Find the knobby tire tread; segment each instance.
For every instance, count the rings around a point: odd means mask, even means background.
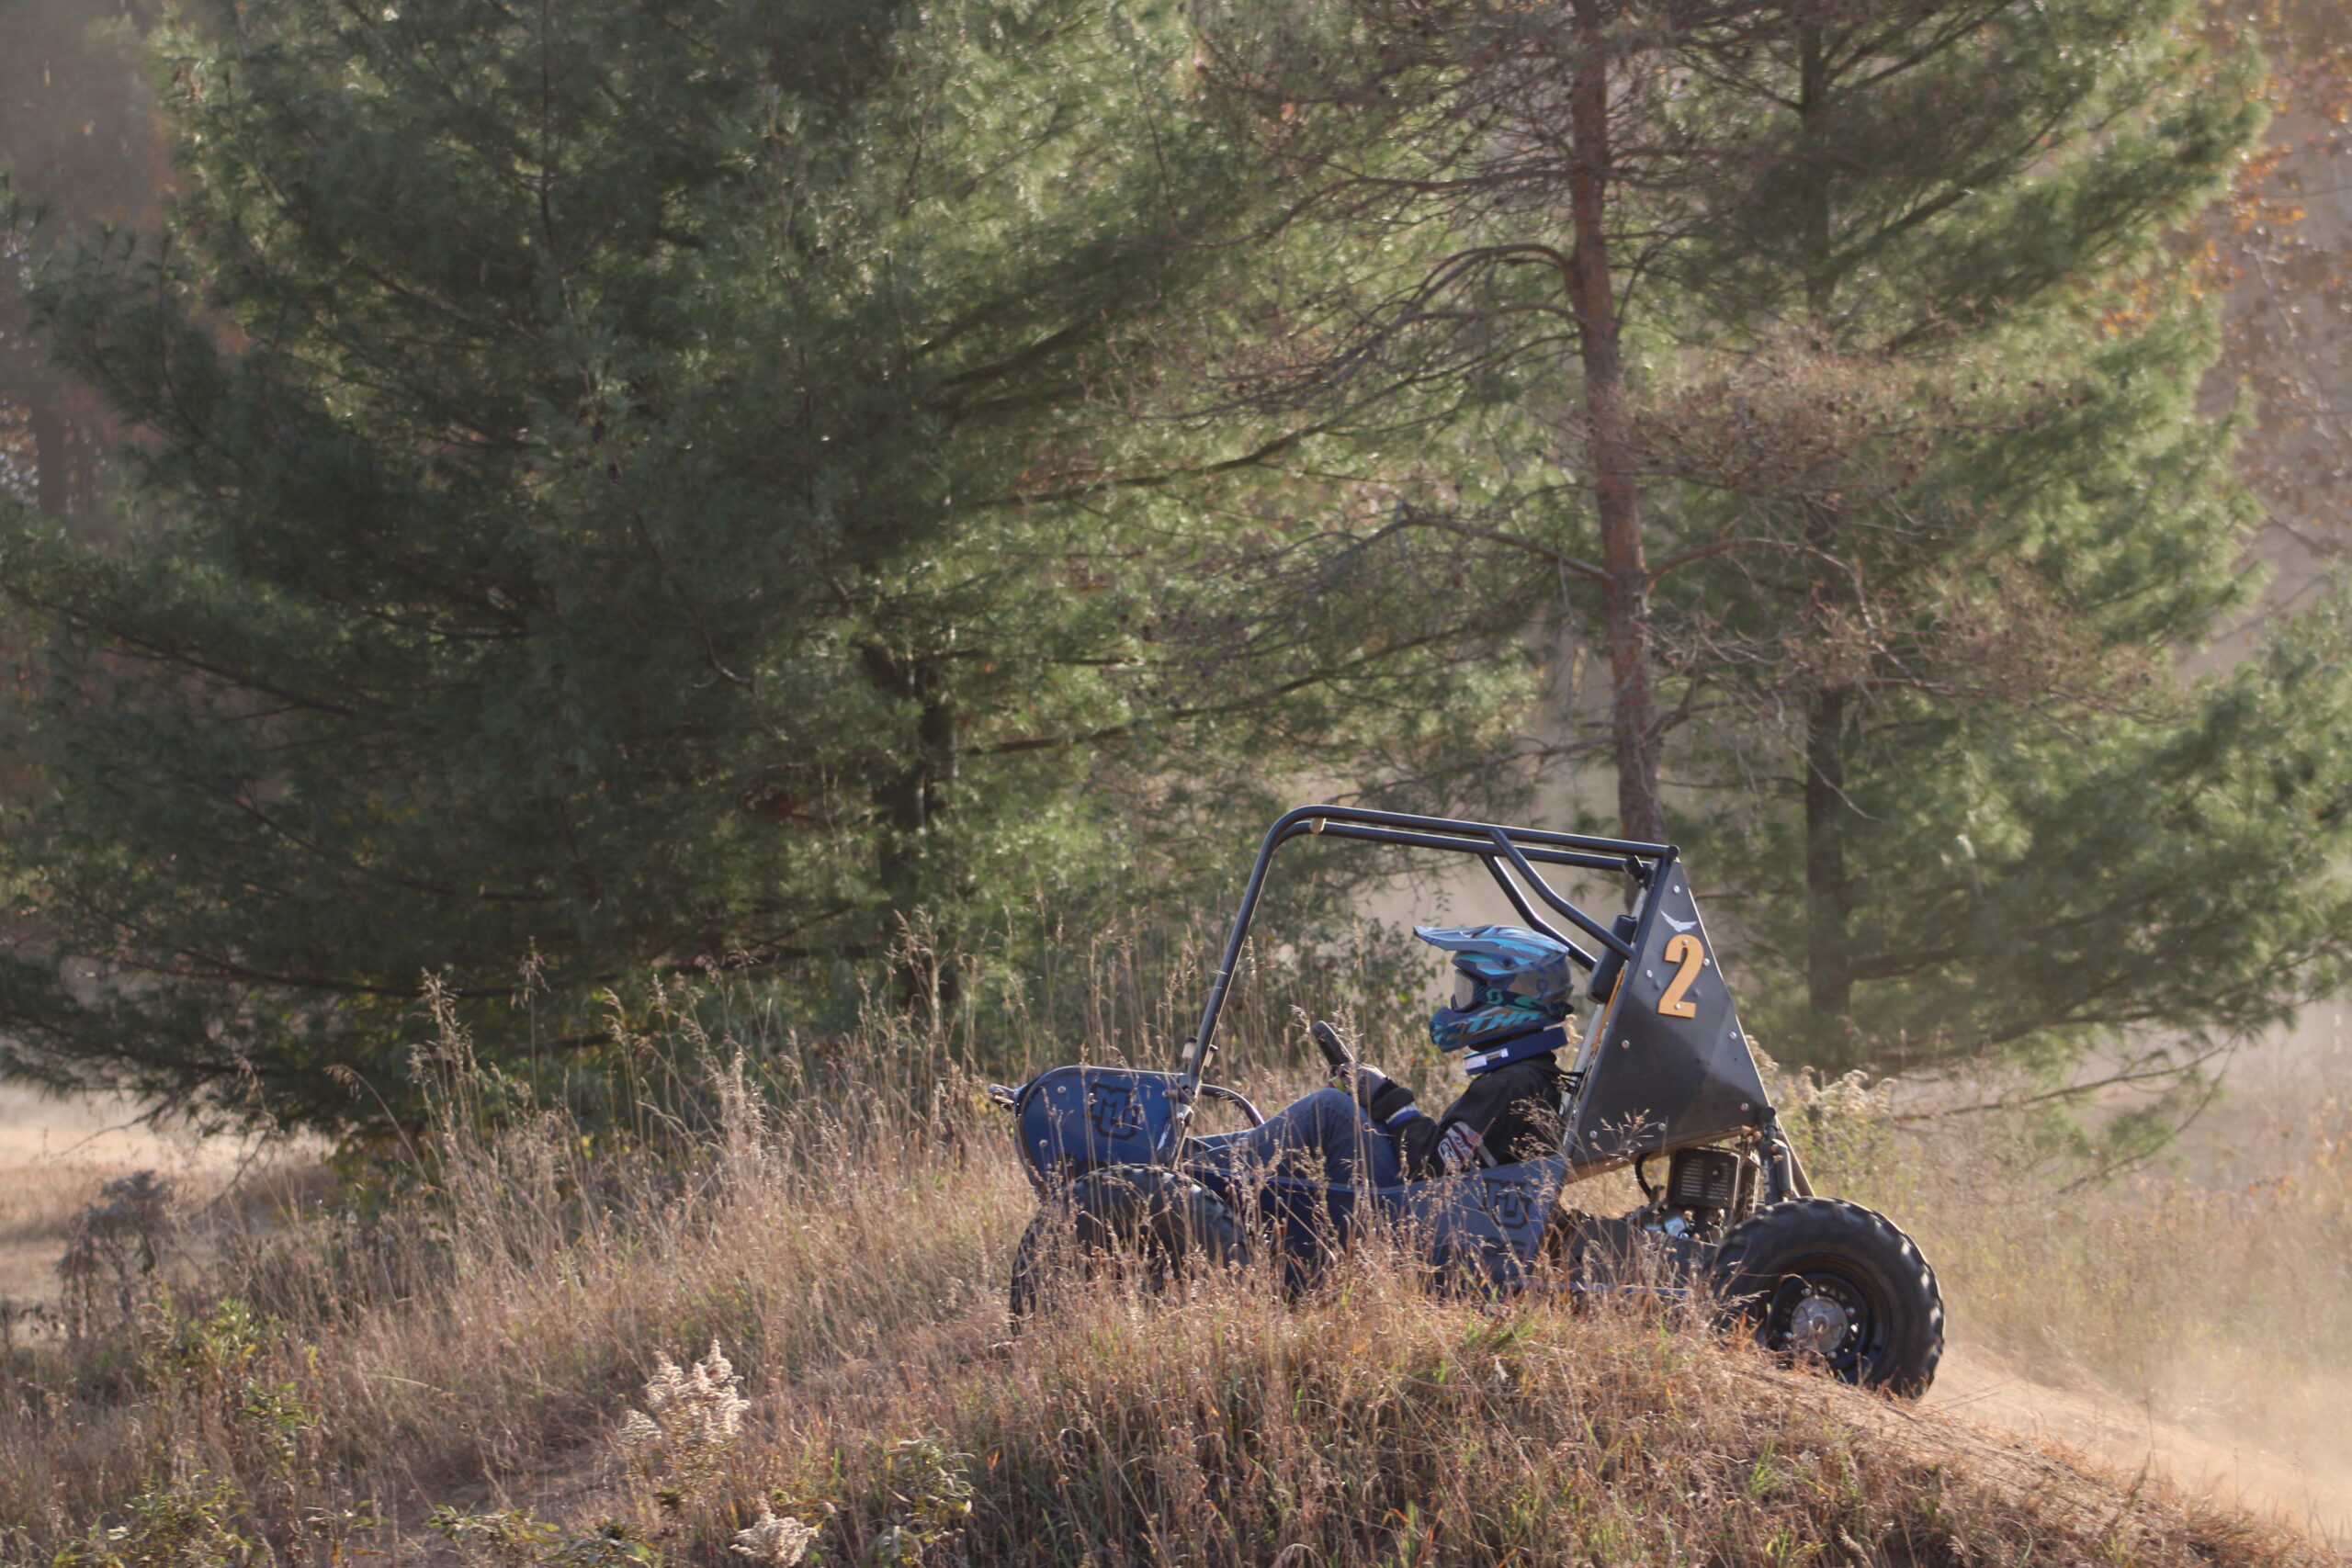
[[[1730,1229],[1717,1247],[1711,1272],[1718,1295],[1734,1313],[1745,1316],[1774,1290],[1791,1264],[1809,1257],[1843,1255],[1862,1261],[1882,1274],[1892,1301],[1892,1337],[1886,1352],[1856,1381],[1905,1397],[1917,1397],[1931,1384],[1945,1346],[1945,1310],[1934,1271],[1911,1238],[1879,1212],[1847,1201],[1815,1196],[1795,1198],[1763,1207]]]

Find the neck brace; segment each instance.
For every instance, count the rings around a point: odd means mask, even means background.
[[[1464,1057],[1462,1064],[1465,1071],[1474,1076],[1537,1055],[1567,1051],[1570,1046],[1567,1032],[1563,1024],[1555,1024],[1505,1040]]]

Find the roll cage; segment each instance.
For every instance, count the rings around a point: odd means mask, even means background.
[[[1567,946],[1575,961],[1593,973],[1588,994],[1602,1007],[1586,1030],[1572,1076],[1575,1085],[1565,1153],[1579,1175],[1623,1164],[1641,1156],[1774,1126],[1771,1108],[1675,846],[1342,806],[1300,806],[1278,818],[1262,839],[1196,1029],[1188,1043],[1162,1157],[1174,1160],[1215,1047],[1216,1032],[1276,850],[1295,838],[1320,836],[1471,856],[1481,861],[1522,922]],[[1561,866],[1625,874],[1640,888],[1634,912],[1604,922],[1549,886],[1537,867]],[[1537,913],[1539,903],[1594,944],[1589,947]]]

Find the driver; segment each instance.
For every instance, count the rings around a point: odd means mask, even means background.
[[[1442,1113],[1432,1117],[1416,1105],[1414,1092],[1373,1066],[1353,1063],[1335,1076],[1334,1086],[1300,1098],[1252,1130],[1196,1139],[1193,1162],[1222,1169],[1274,1168],[1333,1185],[1381,1187],[1515,1162],[1560,1150],[1566,1077],[1556,1056],[1572,1043],[1566,1027],[1573,982],[1568,946],[1550,937],[1515,926],[1486,925],[1467,928],[1415,927],[1416,937],[1453,954],[1454,987],[1449,1003],[1431,1014],[1430,1036],[1442,1052],[1462,1052],[1470,1084]]]

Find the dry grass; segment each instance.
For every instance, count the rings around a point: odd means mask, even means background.
[[[813,1524],[826,1561],[1053,1563],[1936,1562],[2301,1563],[2328,1560],[2306,1540],[1774,1367],[1674,1314],[1490,1309],[1428,1298],[1367,1255],[1323,1299],[1284,1306],[1256,1279],[1210,1281],[1187,1303],[1142,1304],[1103,1286],[1012,1344],[1001,1315],[1010,1246],[1034,1205],[999,1115],[962,1074],[909,1075],[909,1041],[882,1037],[829,1046],[821,1083],[774,1111],[737,1076],[713,1078],[707,1125],[681,1131],[662,1156],[603,1152],[554,1118],[471,1137],[460,1074],[429,1189],[356,1207],[300,1212],[228,1243],[195,1292],[151,1302],[126,1333],[13,1359],[0,1385],[0,1556],[73,1568],[203,1568],[244,1562],[332,1562],[359,1548],[550,1568],[755,1561],[731,1545],[763,1508]],[[662,1353],[686,1361],[716,1339],[744,1380],[745,1432],[703,1479],[632,1470],[621,1421]]]
[[[2089,1181],[2026,1121],[1992,1115],[1898,1123],[1885,1097],[1833,1089],[1811,1125],[1814,1161],[1826,1186],[1902,1216],[1939,1271],[1958,1333],[2049,1383],[2097,1391],[2219,1442],[2257,1448],[2305,1469],[2315,1495],[2352,1500],[2352,1469],[2341,1452],[2342,1413],[2352,1406],[2352,1087],[2306,1065],[2290,1093],[2256,1091],[2220,1104],[2189,1146],[2154,1165],[2106,1181]]]
[[[882,1435],[918,1431],[962,1456],[976,1491],[961,1544],[975,1562],[1359,1563],[1555,1562],[1611,1563],[2302,1562],[2319,1554],[2272,1529],[2125,1489],[2048,1458],[1987,1443],[1955,1426],[1763,1364],[1758,1357],[1670,1318],[1622,1314],[1482,1313],[1391,1290],[1360,1273],[1348,1291],[1300,1310],[1217,1292],[1179,1312],[1102,1301],[1028,1341],[1001,1364],[958,1367],[896,1389],[885,1379],[820,1401],[782,1447],[781,1490],[800,1496],[824,1482],[846,1505],[831,1527],[850,1559],[870,1551],[898,1515]]]

